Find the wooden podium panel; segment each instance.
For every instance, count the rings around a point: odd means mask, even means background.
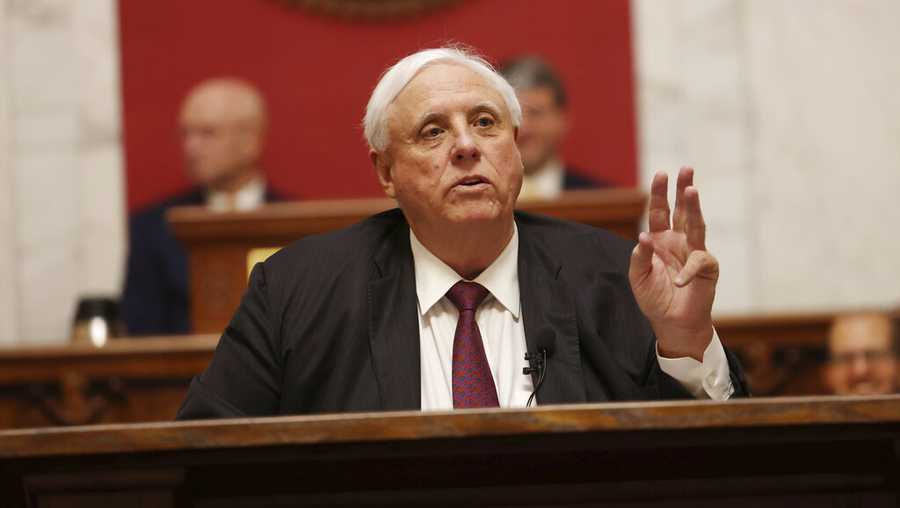
[[[0,498],[10,507],[139,506],[143,507],[370,506],[484,506],[773,507],[898,506],[898,439],[900,435],[900,396],[867,398],[807,398],[743,400],[730,402],[634,403],[544,407],[530,410],[493,410],[434,413],[413,412],[314,416],[24,430],[0,432]]]
[[[237,213],[213,213],[202,207],[186,207],[169,210],[168,218],[176,236],[186,247],[189,257],[192,324],[196,333],[221,333],[234,313],[246,288],[248,253],[257,248],[282,247],[305,236],[327,232],[349,226],[377,213],[396,207],[395,200],[367,199],[281,203],[271,204],[254,211]],[[646,195],[636,188],[566,192],[559,200],[523,202],[519,209],[601,227],[630,238],[636,238],[646,202]]]
[[[113,339],[100,349],[88,344],[0,349],[0,428],[15,428],[57,425],[80,425],[110,422],[130,422],[172,420],[184,397],[191,378],[203,370],[211,358],[219,336],[176,336],[163,338]]]

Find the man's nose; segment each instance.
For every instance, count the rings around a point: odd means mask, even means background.
[[[461,130],[459,135],[457,136],[453,150],[452,157],[456,163],[464,163],[468,161],[476,161],[480,159],[480,151],[476,142],[472,135],[467,130]]]
[[[855,355],[850,365],[851,373],[854,377],[863,377],[867,375],[870,367],[869,363],[864,355]]]

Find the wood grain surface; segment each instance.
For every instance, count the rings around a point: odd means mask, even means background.
[[[617,432],[643,430],[664,431],[695,429],[741,429],[801,426],[838,426],[851,424],[900,425],[900,396],[876,397],[802,397],[737,400],[723,403],[706,401],[596,404],[569,406],[551,406],[525,410],[494,409],[445,412],[409,412],[255,418],[224,420],[134,424],[0,431],[0,459],[105,453],[127,453],[314,444],[324,443],[371,442],[390,440],[408,441],[474,437],[596,432]]]

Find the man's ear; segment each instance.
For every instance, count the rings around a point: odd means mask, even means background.
[[[383,190],[388,197],[395,198],[395,191],[391,172],[392,166],[389,156],[384,152],[379,152],[370,148],[369,157],[372,162]]]

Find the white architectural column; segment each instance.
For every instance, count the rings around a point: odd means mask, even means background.
[[[67,2],[39,2],[7,1],[11,41],[11,88],[15,131],[12,158],[15,175],[15,199],[17,226],[20,325],[18,341],[62,340],[71,317],[71,307],[77,294],[76,244],[78,232],[78,177],[75,169],[77,136],[76,120],[77,62],[73,53],[72,12],[76,4]]]
[[[19,325],[18,286],[19,288],[15,203],[15,181],[11,155],[13,143],[12,135],[13,129],[10,101],[11,97],[10,84],[10,42],[8,9],[6,3],[0,2],[0,345],[8,345],[13,343],[18,335]]]
[[[11,187],[14,222],[17,326],[8,342],[62,342],[68,336],[78,296],[88,293],[118,293],[120,283],[124,238],[119,106],[120,102],[115,0],[72,2],[64,0],[5,0],[7,55],[7,96],[11,110]]]
[[[78,263],[82,269],[79,274],[78,287],[81,294],[120,294],[127,243],[125,236],[125,189],[122,133],[118,22],[115,0],[100,2],[102,8],[76,10],[74,20],[78,58],[81,65],[77,122],[78,128],[77,163],[80,185]]]

